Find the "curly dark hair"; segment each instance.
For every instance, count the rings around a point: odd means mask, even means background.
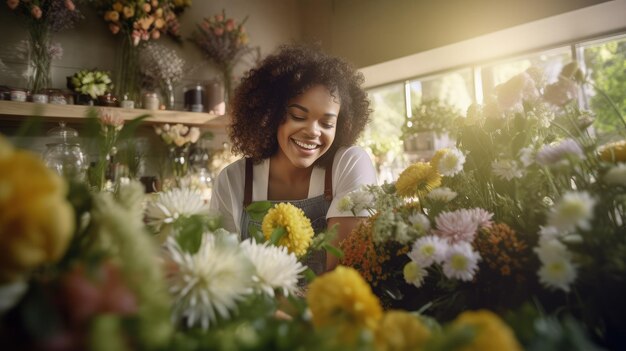
[[[233,151],[251,159],[256,163],[275,154],[278,150],[277,129],[284,120],[288,101],[304,92],[311,87],[320,84],[328,88],[333,96],[339,98],[340,109],[337,121],[337,132],[333,143],[328,151],[313,164],[325,167],[332,162],[336,151],[339,147],[353,145],[369,120],[370,110],[366,92],[360,87],[364,80],[363,75],[342,59],[325,54],[318,47],[298,44],[282,45],[277,52],[267,57],[256,67],[247,72],[235,91],[229,107],[232,118],[229,134],[233,144]]]

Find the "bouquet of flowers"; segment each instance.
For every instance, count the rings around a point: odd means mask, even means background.
[[[29,38],[25,57],[29,59],[29,70],[27,74],[29,78],[29,87],[36,92],[44,88],[50,87],[51,82],[50,69],[50,64],[52,59],[57,59],[61,57],[62,51],[60,44],[50,44],[50,32],[54,33],[66,29],[72,28],[76,22],[84,17],[72,0],[45,0],[37,1],[15,0],[8,0],[7,5],[10,9],[23,15],[27,21]]]
[[[457,147],[439,150],[429,162],[419,162],[408,167],[393,185],[366,188],[341,201],[346,211],[369,207],[375,214],[342,244],[346,255],[343,262],[358,269],[390,304],[411,309],[426,306],[438,318],[445,320],[466,309],[487,308],[505,314],[534,299],[547,311],[566,311],[580,319],[601,343],[614,347],[623,343],[623,328],[619,317],[626,308],[620,296],[626,292],[624,253],[626,242],[624,219],[626,141],[626,127],[620,131],[616,140],[609,143],[600,140],[587,129],[593,122],[593,113],[579,109],[574,99],[579,85],[585,82],[582,73],[572,64],[564,67],[557,82],[546,85],[537,70],[530,69],[496,88],[496,95],[488,98],[483,106],[471,105],[466,118],[458,119]],[[411,247],[406,256],[402,254],[407,243]]]
[[[74,74],[70,79],[69,84],[71,89],[80,94],[88,95],[94,99],[112,89],[113,85],[111,80],[107,72],[93,69],[95,70],[81,70]]]
[[[243,56],[256,50],[248,45],[248,36],[243,25],[245,24],[247,17],[240,23],[236,23],[234,19],[226,17],[225,10],[221,14],[216,15],[212,18],[208,17],[198,24],[190,39],[201,50],[202,54],[222,72],[227,96],[231,96],[232,86],[232,70],[235,65]]]
[[[174,1],[168,0],[136,1],[121,1],[99,0],[94,2],[96,6],[103,14],[104,20],[108,23],[109,29],[113,34],[123,33],[130,36],[133,45],[137,46],[142,41],[147,41],[151,39],[158,39],[162,34],[167,33],[172,35],[176,38],[180,37],[178,30],[179,27],[176,15],[175,8],[179,10],[185,8],[185,3],[175,7]]]
[[[121,185],[114,193],[90,191],[80,184],[68,184],[47,168],[36,155],[15,149],[0,136],[0,166],[8,171],[0,173],[0,182],[11,190],[0,198],[0,308],[0,337],[10,349],[107,349],[116,350],[145,349],[223,350],[228,349],[305,349],[328,350],[365,349],[388,350],[405,349],[430,351],[476,349],[521,350],[520,341],[531,349],[556,350],[561,346],[573,350],[593,350],[576,323],[560,323],[527,313],[516,315],[512,322],[520,333],[516,333],[497,315],[486,310],[466,311],[442,327],[435,321],[425,316],[404,311],[383,311],[380,301],[356,270],[342,266],[315,279],[309,286],[305,298],[298,297],[302,292],[298,282],[306,269],[298,258],[302,250],[315,245],[310,235],[311,225],[288,203],[263,212],[263,203],[257,204],[256,213],[268,212],[262,219],[263,239],[239,241],[236,234],[221,229],[219,217],[207,211],[198,189],[179,188],[158,194],[145,205],[143,187],[137,182]],[[103,126],[117,128],[120,123],[112,117],[103,117]],[[162,243],[159,248],[148,232],[159,233]]]
[[[200,132],[199,128],[195,127],[189,127],[182,124],[176,124],[171,126],[168,124],[164,124],[163,126],[159,126],[155,127],[155,133],[160,136],[163,141],[168,145],[174,145],[177,147],[183,147],[193,143],[197,142],[200,137]]]
[[[170,110],[173,106],[173,91],[174,87],[183,77],[185,61],[177,54],[175,50],[169,49],[162,45],[155,43],[148,43],[142,48],[139,58],[139,65],[140,73],[144,87],[150,90],[160,88],[163,96],[168,104]]]

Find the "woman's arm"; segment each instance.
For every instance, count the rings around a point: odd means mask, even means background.
[[[340,242],[346,238],[361,222],[366,219],[363,217],[337,217],[333,218],[328,218],[328,228],[332,228],[333,225],[338,224],[337,231],[337,235],[331,243],[333,246],[338,247]],[[335,256],[327,252],[326,265],[326,270],[329,271],[334,269],[338,264],[339,259]]]

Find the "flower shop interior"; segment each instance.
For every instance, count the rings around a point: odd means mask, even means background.
[[[620,350],[626,349],[626,92],[626,0],[447,0],[7,0],[0,8],[0,342],[11,350]],[[312,234],[311,222],[301,211],[266,201],[254,202],[243,210],[263,223],[246,241],[222,227],[220,216],[209,209],[218,172],[240,158],[229,139],[230,101],[243,76],[283,44],[312,43],[327,53],[345,59],[363,78],[371,119],[356,144],[368,153],[379,184],[362,185],[336,199],[339,210],[363,219],[340,241],[335,227]],[[317,276],[305,263],[318,250],[337,257],[338,267]]]

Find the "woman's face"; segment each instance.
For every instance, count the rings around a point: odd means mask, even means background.
[[[308,168],[319,158],[328,151],[334,140],[340,107],[340,103],[336,97],[331,96],[331,92],[324,85],[316,85],[307,90],[302,94],[288,101],[285,119],[282,124],[278,127],[277,136],[279,147],[279,156],[285,156],[296,168]]]

